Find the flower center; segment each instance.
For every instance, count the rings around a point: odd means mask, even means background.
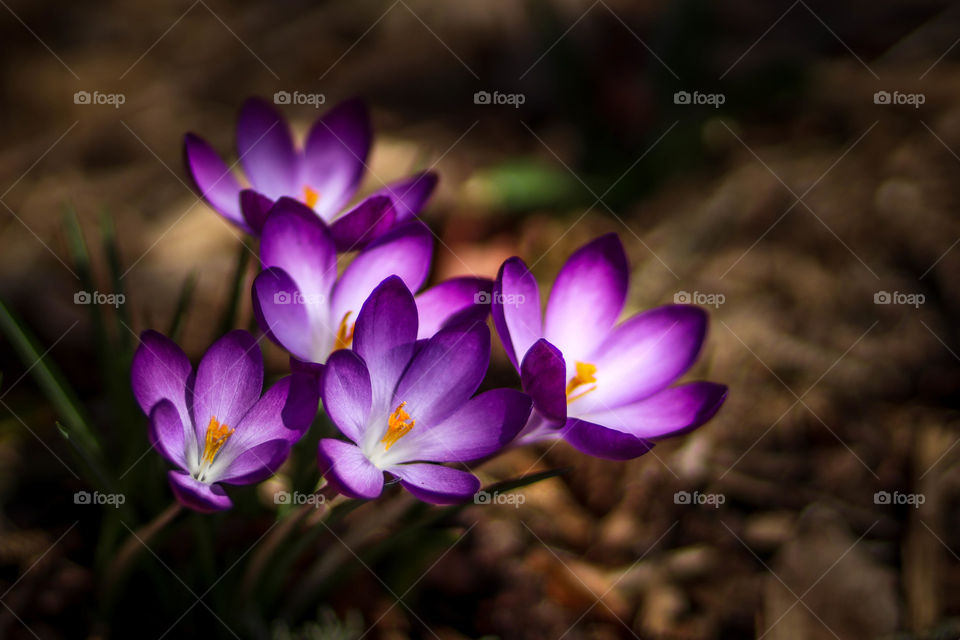
[[[586,395],[596,389],[596,384],[575,394],[574,393],[577,389],[584,385],[597,382],[595,375],[597,368],[595,365],[577,361],[575,364],[575,374],[569,381],[566,389],[567,405]]]
[[[306,205],[313,209],[319,200],[320,194],[315,190],[309,186],[304,186],[304,197],[303,199]]]
[[[349,348],[352,344],[355,326],[355,323],[350,323],[349,319],[353,311],[348,311],[343,316],[339,324],[335,340],[334,350]]]
[[[211,418],[206,431],[204,448],[202,453],[199,471],[196,478],[202,480],[207,470],[235,430],[224,424],[219,423],[215,416]]]
[[[404,400],[399,405],[388,418],[388,428],[386,433],[381,442],[385,444],[385,450],[389,450],[397,441],[411,431],[414,427],[415,421],[403,408],[407,404]]]

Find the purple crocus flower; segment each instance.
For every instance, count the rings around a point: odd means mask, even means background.
[[[381,281],[391,275],[398,275],[410,290],[418,290],[427,278],[432,257],[433,235],[423,223],[415,219],[397,226],[359,252],[338,277],[336,248],[328,227],[303,204],[283,197],[272,209],[264,226],[260,247],[260,258],[264,269],[253,283],[254,310],[261,326],[278,343],[301,362],[324,363],[332,351],[351,346],[357,315],[364,301]],[[489,311],[489,304],[477,304],[489,300],[492,280],[464,277],[445,281],[418,295],[417,302],[420,317],[419,338],[428,338],[446,324],[467,319],[483,320]]]
[[[617,235],[608,233],[575,251],[558,274],[542,317],[538,284],[524,262],[515,256],[502,265],[493,290],[493,320],[510,359],[520,373],[524,390],[533,397],[535,409],[517,442],[524,443],[562,437],[583,453],[610,459],[630,459],[649,451],[655,439],[690,431],[713,417],[727,396],[726,386],[703,381],[671,386],[696,360],[706,333],[706,312],[694,306],[668,305],[640,313],[616,325],[626,300],[629,272],[625,253]]]
[[[301,200],[326,222],[332,224],[332,235],[342,251],[358,248],[395,224],[413,218],[422,208],[436,186],[438,176],[431,172],[424,172],[389,185],[371,195],[349,212],[343,213],[343,208],[354,195],[363,176],[372,137],[369,115],[361,101],[351,100],[335,106],[313,125],[302,149],[295,145],[290,128],[279,112],[266,101],[254,98],[244,104],[238,119],[237,149],[244,172],[252,188],[243,188],[229,168],[208,143],[190,132],[185,137],[186,163],[200,193],[215,210],[245,231],[259,236],[267,213],[274,201],[285,196]]]
[[[480,488],[480,481],[470,473],[435,463],[474,461],[491,455],[513,440],[530,415],[531,401],[528,395],[512,389],[494,389],[472,397],[486,374],[490,351],[490,335],[485,322],[473,322],[443,329],[429,339],[418,341],[418,313],[413,297],[399,276],[385,279],[365,302],[357,319],[353,350],[339,350],[330,356],[321,386],[325,411],[350,442],[326,438],[319,442],[318,461],[329,482],[347,497],[374,499],[382,493],[385,471],[398,478],[403,487],[423,501],[438,504],[456,503],[470,497]]]
[[[220,483],[239,485],[256,483],[272,475],[288,456],[292,445],[300,439],[315,417],[318,400],[316,385],[308,375],[297,373],[279,380],[261,396],[264,372],[263,359],[257,343],[248,332],[237,330],[226,334],[209,348],[195,372],[187,357],[173,341],[154,331],[145,331],[133,359],[131,375],[133,393],[140,406],[150,419],[149,439],[156,450],[179,469],[167,473],[171,488],[181,504],[201,512],[227,509],[233,505]]]

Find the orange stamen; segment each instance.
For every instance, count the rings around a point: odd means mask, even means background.
[[[307,206],[311,208],[315,207],[318,201],[320,196],[319,192],[308,186],[304,186],[304,201]]]
[[[404,401],[395,409],[388,419],[388,429],[384,437],[381,442],[385,444],[385,450],[387,450],[401,438],[411,431],[415,425],[415,421],[411,417],[404,409],[404,405],[408,404]]]
[[[203,461],[208,464],[212,463],[217,454],[222,448],[235,430],[230,428],[224,424],[220,424],[215,417],[211,418],[206,431],[205,444],[202,457]]]
[[[575,400],[584,396],[596,389],[595,385],[576,395],[571,395],[576,389],[583,385],[597,382],[595,375],[597,367],[591,363],[575,362],[576,374],[569,380],[566,390],[567,404],[571,403]]]
[[[347,311],[339,323],[335,341],[334,350],[349,348],[352,343],[355,327],[355,323],[348,323],[349,318],[353,312]]]

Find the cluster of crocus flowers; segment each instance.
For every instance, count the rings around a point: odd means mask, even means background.
[[[250,333],[234,330],[211,346],[195,372],[180,347],[156,332],[145,332],[131,368],[134,395],[149,419],[151,444],[177,469],[169,472],[170,485],[179,502],[200,512],[227,509],[232,503],[222,484],[253,484],[275,473],[316,418],[318,400],[343,437],[320,439],[317,466],[330,486],[349,498],[376,499],[384,490],[385,474],[425,503],[450,504],[467,500],[480,489],[480,481],[467,466],[510,447],[562,439],[586,454],[609,459],[630,459],[646,453],[657,439],[688,432],[712,418],[726,398],[726,386],[704,381],[675,384],[697,361],[708,321],[702,309],[685,305],[662,306],[620,321],[627,299],[629,267],[619,238],[610,233],[574,251],[557,276],[543,314],[537,280],[519,257],[506,260],[495,280],[458,277],[421,291],[429,275],[434,236],[417,215],[436,183],[435,175],[425,173],[384,189],[344,212],[362,177],[371,137],[366,111],[355,101],[341,104],[316,121],[301,151],[295,146],[288,126],[271,105],[252,99],[241,112],[237,147],[250,188],[242,188],[225,163],[198,137],[187,135],[187,164],[205,199],[230,221],[259,237],[260,270],[252,286],[252,308],[263,333],[289,353],[292,372],[261,395],[264,372],[258,343]],[[486,321],[491,310],[495,329],[519,377],[519,389],[499,388],[477,393],[488,372],[492,338]]]

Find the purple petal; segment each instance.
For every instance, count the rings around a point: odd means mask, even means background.
[[[341,432],[355,443],[359,443],[363,436],[371,408],[371,382],[368,370],[360,356],[349,350],[340,350],[333,353],[328,359],[322,385],[323,406],[326,413]]]
[[[481,484],[478,478],[467,472],[434,464],[417,463],[398,465],[390,468],[389,472],[399,478],[403,487],[420,500],[434,504],[456,504],[471,498],[480,488]]]
[[[246,175],[255,189],[272,200],[286,195],[298,195],[299,181],[299,161],[288,125],[277,110],[267,102],[255,98],[247,101],[242,108],[238,119],[237,140],[238,153]]]
[[[218,482],[222,482],[236,485],[242,485],[258,483],[274,475],[290,455],[291,443],[285,439],[279,439],[260,443],[244,450],[231,461],[218,476]]]
[[[185,135],[184,146],[185,163],[201,196],[217,211],[229,220],[245,230],[249,229],[240,210],[239,194],[241,187],[231,171],[216,152],[203,139],[189,133]]]
[[[521,363],[521,378],[524,391],[530,394],[537,409],[551,422],[565,423],[567,417],[566,384],[566,365],[562,353],[554,346],[544,339],[540,339],[528,350]]]
[[[179,502],[184,506],[200,512],[206,513],[224,510],[232,508],[232,502],[221,486],[208,484],[198,481],[188,474],[177,471],[169,471],[167,475],[172,491]]]
[[[357,255],[344,272],[334,287],[331,304],[331,319],[337,323],[350,311],[354,318],[369,295],[383,280],[392,275],[398,275],[410,291],[418,291],[428,275],[432,255],[433,239],[430,230],[416,220],[395,228],[372,243]]]
[[[727,397],[727,386],[708,382],[694,382],[667,389],[638,402],[604,411],[596,411],[584,416],[584,419],[644,438],[659,438],[678,435],[695,429],[713,417]]]
[[[398,276],[391,276],[379,284],[362,306],[355,325],[353,349],[364,360],[367,369],[371,372],[372,406],[379,411],[392,410],[389,404],[401,375],[413,357],[417,335],[417,308],[412,295]]]
[[[150,426],[149,437],[151,445],[167,460],[185,470],[188,469],[186,454],[185,439],[194,437],[192,432],[187,436],[185,427],[175,406],[168,400],[161,400],[154,407],[150,414]]]
[[[564,439],[578,450],[592,456],[614,460],[626,460],[638,457],[644,454],[654,446],[652,442],[625,433],[583,420],[575,419],[570,419],[565,428],[563,434]]]
[[[307,137],[304,159],[304,181],[320,196],[314,208],[322,218],[329,220],[342,208],[355,192],[362,177],[372,138],[371,126],[365,106],[359,100],[350,100],[337,105],[315,123]]]
[[[176,343],[156,331],[149,330],[141,333],[141,342],[134,355],[131,367],[131,384],[134,397],[145,414],[149,416],[155,405],[162,400],[169,400],[177,410],[183,424],[191,424],[187,400],[188,382],[192,374],[192,365],[187,357]]]
[[[551,292],[545,316],[544,336],[563,352],[568,362],[584,359],[601,343],[621,313],[626,299],[629,271],[624,251],[617,234],[607,234],[578,249],[568,260],[558,275]]]
[[[244,189],[240,191],[239,199],[241,211],[244,219],[252,234],[258,236],[262,234],[263,226],[270,210],[274,206],[274,201],[260,193],[252,189]]]
[[[528,395],[512,389],[495,389],[483,393],[469,400],[445,420],[432,426],[416,424],[412,430],[396,442],[387,453],[388,458],[399,463],[420,460],[435,462],[466,462],[486,457],[500,450],[513,440],[526,423],[531,410],[531,400]]]
[[[331,484],[347,497],[365,499],[373,499],[379,497],[384,485],[383,472],[372,464],[356,445],[333,439],[321,439],[318,448],[318,460],[321,471]]]
[[[215,342],[206,353],[199,364],[194,389],[193,407],[194,424],[199,442],[204,442],[209,421],[214,418],[222,425],[235,428],[246,413],[260,397],[263,380],[263,359],[258,344],[252,335],[245,331],[235,329]]]
[[[290,198],[280,198],[272,208],[264,225],[260,249],[260,258],[264,267],[281,267],[292,277],[301,293],[325,303],[329,301],[330,292],[337,275],[336,249],[327,227],[307,206]]]
[[[234,433],[220,454],[228,454],[228,448],[246,449],[273,440],[283,440],[291,444],[296,443],[309,427],[316,415],[319,398],[319,393],[315,383],[305,374],[297,373],[285,377],[274,383],[243,417],[237,425]]]
[[[406,410],[420,429],[432,427],[452,414],[464,404],[476,391],[487,370],[490,354],[490,336],[486,324],[478,324],[468,329],[444,329],[428,340],[416,354],[398,384],[395,394],[395,403],[408,402]]]
[[[570,415],[582,415],[588,412],[611,409],[643,399],[667,387],[688,370],[697,358],[705,336],[707,320],[706,313],[699,308],[687,305],[669,305],[644,312],[629,319],[614,329],[589,361],[596,366],[596,389],[570,404]]]
[[[382,196],[372,196],[364,200],[352,210],[335,219],[330,228],[331,234],[338,251],[345,252],[361,249],[372,241],[386,232],[393,226],[396,216],[395,210],[389,198]]]
[[[447,280],[419,294],[416,298],[419,321],[418,337],[426,339],[432,336],[449,321],[455,318],[456,322],[484,321],[489,311],[489,302],[492,294],[493,282],[487,278],[459,277]]]
[[[431,171],[426,171],[414,175],[408,178],[387,185],[373,194],[389,196],[394,204],[398,223],[407,220],[415,216],[420,212],[435,189],[438,181],[438,175]]]
[[[521,258],[513,257],[504,262],[500,269],[493,291],[492,300],[492,314],[495,326],[509,358],[518,371],[523,357],[532,344],[543,336],[539,290],[536,280]]]
[[[316,340],[311,321],[311,315],[307,304],[313,301],[305,297],[288,274],[281,268],[267,268],[255,278],[252,288],[252,298],[254,311],[258,324],[271,339],[298,358],[305,361],[324,356],[329,350],[329,339],[322,344],[315,344]]]

